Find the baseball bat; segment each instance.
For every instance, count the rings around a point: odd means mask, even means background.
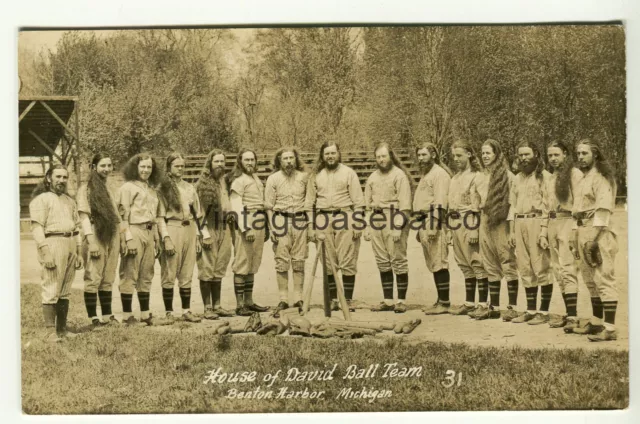
[[[331,317],[331,303],[329,287],[326,261],[326,250],[324,241],[323,240],[320,242],[321,246],[323,265],[323,297],[324,313],[325,317]]]
[[[333,317],[328,320],[328,324],[334,325],[338,325],[343,324],[355,327],[374,329],[382,331],[383,330],[391,330],[395,327],[395,322],[387,322],[365,321],[351,321],[347,322],[340,319],[336,317]]]
[[[337,290],[338,298],[344,317],[345,321],[351,321],[351,318],[348,304],[347,304],[344,292],[343,286],[343,282],[341,277],[342,276],[338,274],[333,262],[330,259],[329,263],[334,277]]]
[[[312,292],[314,282],[320,255],[322,250],[317,248],[312,270],[311,277],[309,281],[304,285],[303,304],[303,308],[302,315],[304,315],[309,311]]]

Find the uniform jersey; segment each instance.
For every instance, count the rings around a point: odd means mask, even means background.
[[[450,210],[461,212],[470,211],[478,211],[478,201],[477,196],[472,196],[472,186],[479,172],[472,171],[470,167],[463,171],[456,173],[451,179],[448,195],[448,206]]]
[[[80,222],[76,204],[74,200],[69,195],[65,194],[58,195],[52,192],[47,192],[39,195],[32,200],[29,206],[31,221],[39,224],[44,228],[44,234],[58,232],[72,232],[79,229]]]
[[[594,167],[587,171],[577,185],[574,198],[573,209],[574,216],[577,213],[594,211],[594,215],[593,226],[608,226],[611,213],[615,210],[616,183],[612,184]]]
[[[392,207],[397,210],[411,210],[411,189],[409,180],[406,174],[398,167],[394,166],[386,173],[383,173],[379,170],[374,171],[369,177],[365,186],[365,205],[367,210],[376,209],[388,209]]]
[[[133,224],[153,223],[157,217],[159,200],[155,190],[145,182],[139,181],[128,181],[123,184],[119,191],[118,202],[118,209],[122,217],[123,221]]]
[[[510,198],[510,210],[507,220],[513,220],[515,214],[523,214],[527,213],[538,212],[545,216],[547,216],[549,210],[548,201],[546,194],[546,186],[551,175],[547,170],[542,170],[542,181],[538,180],[535,171],[528,175],[521,172],[516,175],[511,189]]]
[[[234,180],[231,185],[230,191],[236,193],[241,197],[243,206],[248,210],[260,210],[264,208],[264,201],[263,197],[264,193],[264,186],[258,177],[254,174],[250,176],[244,173]]]
[[[429,211],[432,205],[435,209],[439,207],[446,209],[448,204],[448,195],[451,178],[447,171],[442,168],[438,164],[434,164],[427,174],[422,177],[416,190],[413,202],[413,211]]]
[[[568,199],[564,202],[559,202],[556,193],[555,189],[557,178],[557,172],[551,174],[546,183],[547,191],[548,206],[550,211],[571,211],[573,207],[573,194],[577,188],[579,183],[583,176],[582,172],[576,168],[572,168],[571,173],[570,190]]]
[[[305,172],[294,170],[291,176],[287,176],[284,172],[279,171],[269,176],[266,183],[264,205],[266,209],[283,212],[293,213],[300,212],[305,210],[305,203],[306,193],[309,175]]]
[[[343,164],[339,164],[335,170],[330,170],[325,168],[316,174],[315,177],[309,179],[305,209],[312,210],[314,205],[316,209],[323,210],[340,209],[349,208],[360,209],[364,207],[364,198],[359,180],[357,174],[350,168]]]

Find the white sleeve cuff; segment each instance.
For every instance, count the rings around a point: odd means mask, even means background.
[[[593,226],[596,227],[606,227],[608,226],[611,213],[609,210],[603,209],[599,209],[595,211],[593,219]]]

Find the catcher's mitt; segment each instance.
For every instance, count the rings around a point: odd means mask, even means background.
[[[602,258],[600,250],[597,242],[593,241],[589,241],[584,243],[583,248],[583,252],[585,260],[588,265],[594,268],[602,264]]]
[[[262,327],[261,317],[260,317],[259,313],[255,312],[250,317],[245,325],[244,330],[244,332],[255,332]]]
[[[310,332],[311,326],[310,322],[305,318],[297,316],[289,317],[289,328],[290,326],[289,333],[291,335],[295,335],[310,336]]]

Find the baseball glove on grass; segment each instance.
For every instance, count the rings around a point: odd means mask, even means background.
[[[583,253],[586,261],[588,265],[594,268],[602,264],[602,258],[600,250],[597,242],[593,241],[589,241],[584,243],[583,248]]]

